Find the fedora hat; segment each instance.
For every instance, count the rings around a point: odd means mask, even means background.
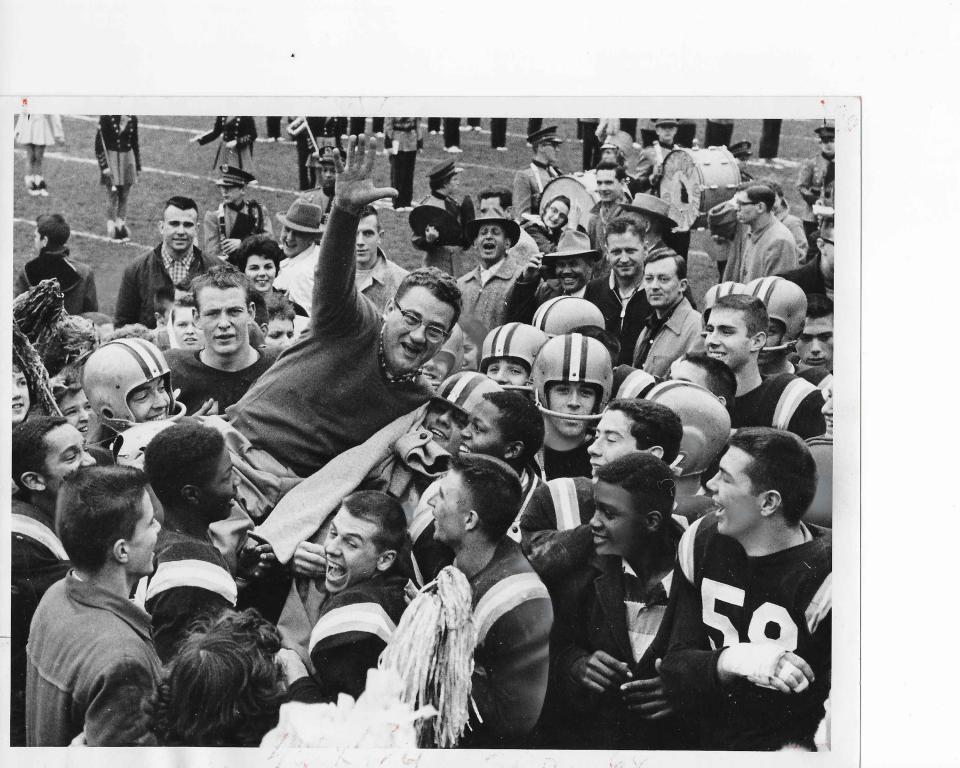
[[[552,252],[543,254],[542,260],[545,264],[551,261],[562,258],[581,257],[593,261],[600,260],[600,252],[592,248],[587,234],[573,229],[566,229],[561,236],[557,246],[557,250]]]
[[[499,226],[503,230],[505,235],[510,242],[511,246],[516,245],[520,237],[520,226],[514,221],[509,219],[497,217],[481,217],[468,222],[465,228],[465,233],[471,242],[476,240],[479,230],[483,225],[492,224]]]
[[[292,203],[285,216],[277,214],[277,218],[283,226],[295,231],[313,234],[319,234],[323,233],[322,224],[323,211],[320,206],[298,199]]]
[[[424,235],[425,230],[428,225],[432,225],[439,231],[439,245],[454,245],[459,243],[461,235],[461,230],[456,218],[442,208],[432,205],[420,205],[410,213],[408,222],[414,234],[419,237]]]
[[[670,207],[667,202],[655,196],[643,193],[638,193],[633,198],[631,204],[625,204],[621,205],[621,213],[634,213],[657,218],[669,224],[673,227],[679,226],[678,222],[670,216]]]

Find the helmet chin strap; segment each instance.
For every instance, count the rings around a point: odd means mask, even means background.
[[[573,414],[554,411],[546,408],[538,403],[537,406],[541,413],[545,415],[559,418],[564,420],[579,421],[598,422],[601,418],[603,414]]]
[[[759,351],[762,353],[766,352],[771,353],[792,352],[796,350],[797,340],[791,340],[783,344],[776,346],[765,346]]]

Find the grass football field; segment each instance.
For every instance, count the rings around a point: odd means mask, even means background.
[[[62,115],[67,146],[48,148],[43,171],[50,190],[50,197],[31,197],[22,182],[27,168],[25,151],[14,147],[13,275],[33,255],[34,221],[39,214],[52,211],[63,214],[71,226],[70,257],[94,267],[101,311],[112,315],[123,269],[134,257],[159,243],[158,224],[162,201],[175,194],[193,197],[202,211],[216,207],[220,201],[213,165],[217,142],[201,147],[188,140],[213,126],[213,116],[139,116],[142,172],[131,194],[126,222],[132,238],[127,244],[106,239],[106,198],[94,152],[98,116]],[[465,118],[461,130],[461,155],[445,154],[442,135],[427,136],[416,166],[414,203],[429,193],[425,171],[437,161],[453,157],[464,169],[460,192],[474,197],[481,188],[492,185],[512,186],[514,172],[530,163],[531,152],[525,142],[526,119],[509,119],[506,153],[491,149],[487,120],[483,120],[483,132],[465,131]],[[297,194],[296,148],[293,140],[281,143],[257,143],[253,154],[260,188],[250,187],[246,196],[256,198],[271,215],[285,212]],[[775,178],[781,183],[794,212],[802,205],[796,190],[797,163],[818,153],[817,121],[783,121],[778,155],[784,160],[782,167],[747,165],[754,178]],[[384,249],[390,258],[409,269],[420,265],[422,254],[413,248],[406,214],[383,208],[381,218],[385,230]],[[558,124],[567,141],[560,149],[560,167],[570,172],[581,169],[581,143],[577,141],[575,119],[547,119],[544,124]],[[705,291],[717,281],[716,265],[711,259],[693,253],[689,266],[690,284],[699,303]],[[735,120],[732,142],[751,140],[755,153],[760,140],[761,120]],[[389,162],[381,155],[376,162],[376,185],[389,185]],[[467,251],[459,272],[465,272],[476,263],[474,254]],[[691,249],[703,248],[705,233],[693,237]],[[259,136],[266,137],[265,119],[257,118]],[[627,159],[629,171],[636,165],[636,152]],[[704,119],[698,120],[698,138],[703,139]]]

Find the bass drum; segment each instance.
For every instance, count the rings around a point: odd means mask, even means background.
[[[596,191],[596,178],[595,171],[557,177],[546,184],[540,199],[539,212],[541,219],[548,204],[559,195],[564,195],[570,200],[571,206],[569,226],[575,227],[590,211],[599,200]],[[577,219],[574,211],[579,206],[581,216]]]
[[[659,197],[670,204],[670,214],[679,224],[678,231],[701,228],[706,225],[706,214],[712,207],[733,197],[742,181],[739,165],[734,157],[724,146],[694,149],[676,148],[664,158]]]

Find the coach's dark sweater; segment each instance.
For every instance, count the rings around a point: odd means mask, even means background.
[[[383,320],[373,305],[356,290],[354,244],[359,218],[333,205],[322,242],[315,275],[310,328],[274,363],[227,413],[228,420],[256,446],[262,448],[304,478],[324,466],[332,457],[362,443],[384,426],[424,404],[433,392],[417,381],[389,383],[377,357]]]

